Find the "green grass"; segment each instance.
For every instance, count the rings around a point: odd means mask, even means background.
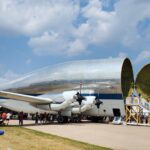
[[[93,145],[68,139],[57,136],[44,133],[36,131],[30,129],[26,129],[21,127],[0,127],[0,130],[4,130],[5,132],[5,134],[1,136],[0,137],[0,150],[7,150],[9,146],[11,149],[12,150],[110,150],[110,149]]]

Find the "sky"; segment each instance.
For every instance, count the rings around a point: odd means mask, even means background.
[[[108,58],[129,57],[132,62],[135,74],[146,64],[150,62],[150,0],[0,0],[0,81],[11,80],[16,78],[22,75],[45,66],[49,66],[55,64],[73,60],[97,59]]]

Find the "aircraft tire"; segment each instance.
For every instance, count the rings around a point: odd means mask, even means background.
[[[62,118],[64,119],[63,123],[68,123],[68,118],[69,117],[65,116]]]
[[[57,120],[59,124],[60,123],[64,123],[64,117],[62,116],[58,116]]]

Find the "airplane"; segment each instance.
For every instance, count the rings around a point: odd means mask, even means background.
[[[50,66],[34,71],[12,81],[9,81],[5,83],[0,85],[0,105],[5,108],[18,112],[22,111],[28,113],[35,113],[37,112],[42,113],[46,112],[51,114],[57,116],[58,122],[67,122],[68,118],[81,115],[98,120],[98,118],[106,116],[112,117],[115,116],[125,116],[125,100],[133,91],[134,78],[132,66],[131,62],[129,58],[109,58],[107,59],[84,60],[76,61],[72,61]]]

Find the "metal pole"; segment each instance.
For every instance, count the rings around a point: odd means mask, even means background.
[[[80,82],[80,93],[81,95],[82,83],[82,82]]]

